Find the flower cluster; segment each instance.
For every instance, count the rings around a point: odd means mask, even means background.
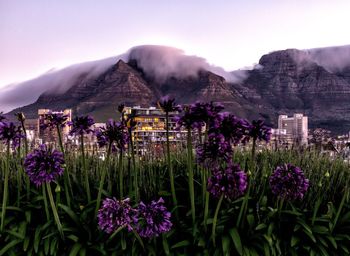
[[[309,180],[305,178],[305,176],[303,172],[300,168],[295,166],[291,164],[286,164],[276,168],[276,169],[270,177],[269,181],[271,189],[273,194],[281,198],[288,200],[302,199],[304,196],[309,186]]]
[[[215,169],[212,173],[212,176],[208,180],[208,185],[207,189],[213,196],[219,198],[222,194],[225,198],[234,199],[244,194],[246,190],[247,186],[247,177],[246,173],[242,171],[238,165],[232,164],[225,169],[219,168]]]
[[[126,227],[129,231],[133,231],[133,226],[132,228],[133,223],[137,222],[136,214],[136,210],[131,207],[129,203],[130,199],[129,198],[121,200],[106,198],[103,202],[102,206],[98,212],[98,224],[101,230],[102,230],[109,234],[112,233],[120,227]]]
[[[197,102],[191,105],[185,105],[177,108],[183,114],[175,119],[177,123],[178,128],[183,127],[187,129],[200,129],[206,125],[210,128],[211,127],[215,127],[217,123],[217,115],[224,107],[220,104],[211,102],[206,103]]]
[[[263,120],[253,120],[251,126],[249,133],[249,136],[255,140],[265,141],[268,142],[270,141],[271,133],[271,128],[266,126]]]
[[[64,166],[64,158],[62,153],[56,150],[47,149],[46,145],[42,144],[38,149],[36,149],[31,153],[29,153],[25,159],[24,164],[26,172],[32,182],[37,186],[39,186],[46,182],[50,182],[54,181],[58,177],[62,175],[64,171],[63,164]]]
[[[106,127],[105,127],[100,128],[100,130],[96,131],[96,135],[99,146],[102,147],[110,144],[113,146],[114,142],[116,145],[120,150],[125,150],[125,148],[128,142],[129,138],[128,132],[127,128],[124,123],[117,122],[112,120],[110,120],[106,123]]]
[[[225,138],[222,134],[218,133],[210,133],[208,136],[208,141],[200,145],[198,145],[196,149],[197,161],[206,167],[214,167],[219,165],[221,159],[225,160],[226,162],[230,162],[232,157],[233,150],[231,145]]]
[[[120,200],[106,198],[103,202],[103,204],[98,213],[98,220],[99,228],[109,234],[112,233],[121,227],[126,227],[129,232],[135,230],[138,232],[141,237],[151,238],[167,232],[171,229],[172,225],[170,220],[171,214],[164,205],[164,201],[161,197],[157,202],[153,200],[150,204],[145,204],[141,201],[136,209],[130,206],[130,199]]]
[[[136,226],[137,231],[141,237],[146,237],[150,238],[152,237],[159,236],[159,234],[168,232],[172,228],[172,224],[170,220],[171,214],[164,205],[164,201],[161,197],[157,202],[153,201],[147,205],[142,202],[141,201],[138,207],[138,221]]]
[[[237,117],[229,113],[225,112],[225,113],[220,114],[218,118],[220,120],[220,124],[218,128],[218,131],[224,136],[226,140],[232,142],[235,146],[239,143],[246,143],[249,139],[249,133],[251,129],[251,125],[247,120],[240,118]]]
[[[18,127],[11,122],[0,122],[0,141],[2,141],[7,145],[12,145],[13,148],[15,148],[19,146],[21,138],[24,138],[24,136],[21,132],[21,127]]]
[[[70,135],[82,135],[91,133],[94,131],[90,128],[94,125],[94,121],[92,117],[90,116],[82,116],[78,117],[78,116],[74,118],[73,121],[68,123],[72,128],[70,132]]]
[[[48,128],[52,129],[53,128],[60,127],[62,128],[66,126],[68,119],[68,115],[64,115],[64,114],[59,112],[57,113],[49,113],[44,115],[44,118],[45,122],[40,126],[44,129]]]

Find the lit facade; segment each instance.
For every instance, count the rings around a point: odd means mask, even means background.
[[[291,117],[286,116],[288,115],[279,115],[278,120],[278,129],[276,130],[285,130],[285,135],[284,135],[287,142],[292,144],[295,143],[300,144],[304,144],[304,145],[308,143],[308,117],[298,113],[299,114],[295,114]]]
[[[125,113],[128,118],[133,112],[136,125],[134,129],[133,128],[132,134],[134,145],[134,150],[142,154],[150,150],[157,150],[162,153],[164,144],[166,140],[166,118],[164,112],[157,108],[153,107],[146,108],[142,108],[138,106],[133,107],[125,107]],[[169,113],[169,140],[172,146],[176,146],[176,144],[184,141],[185,136],[186,132],[182,131],[176,130],[176,123],[172,120],[175,113]]]

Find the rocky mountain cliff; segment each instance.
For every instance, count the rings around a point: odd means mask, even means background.
[[[123,103],[130,106],[137,105],[146,106],[153,105],[163,95],[169,94],[175,97],[178,103],[189,103],[197,100],[222,102],[228,110],[240,116],[250,119],[263,117],[272,125],[276,125],[278,114],[292,114],[298,112],[303,113],[309,116],[309,124],[310,128],[323,127],[338,133],[348,132],[350,128],[350,106],[349,102],[350,90],[350,66],[334,72],[330,71],[312,59],[307,51],[301,51],[294,49],[289,49],[268,54],[261,57],[258,68],[249,71],[246,79],[240,83],[229,83],[222,77],[206,70],[200,70],[197,75],[184,78],[170,76],[160,82],[144,73],[135,60],[124,61],[120,60],[103,73],[95,77],[83,73],[77,76],[73,86],[63,94],[58,95],[53,91],[49,91],[41,95],[35,103],[12,111],[13,112],[23,111],[30,117],[35,117],[38,108],[48,108],[55,109],[72,108],[75,114],[90,114],[96,117],[99,122],[116,115],[116,108],[118,104]]]

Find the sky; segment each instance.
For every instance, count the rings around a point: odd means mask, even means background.
[[[290,48],[306,49],[350,44],[350,35],[348,26],[350,22],[350,0],[325,1],[321,0],[268,0],[264,1],[252,0],[191,0],[168,1],[162,0],[127,0],[123,1],[113,0],[0,0],[0,88],[8,84],[28,80],[48,71],[53,68],[61,68],[72,64],[119,55],[134,46],[147,44],[166,45],[182,49],[187,54],[201,56],[211,64],[222,67],[229,71],[251,66],[258,62],[261,56],[272,51]]]

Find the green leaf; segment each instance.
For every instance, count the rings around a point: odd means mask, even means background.
[[[185,247],[191,244],[190,243],[188,240],[184,240],[182,241],[177,243],[171,247],[173,249],[183,247]]]
[[[231,237],[236,249],[239,254],[239,255],[243,255],[242,243],[241,242],[240,236],[238,232],[237,228],[233,228],[229,230],[229,233]]]
[[[222,245],[223,255],[230,255],[230,238],[228,236],[224,236],[223,238],[222,236]]]
[[[169,255],[170,254],[168,242],[165,235],[163,233],[162,238],[162,242],[164,251],[166,255]]]
[[[23,244],[23,251],[27,251],[29,244],[30,240],[30,236],[26,236],[28,237],[25,237]]]
[[[85,247],[81,248],[81,250],[79,252],[79,256],[86,256],[86,248]]]
[[[77,215],[67,206],[62,204],[58,204],[58,207],[64,210],[76,224],[76,225],[80,227],[81,225],[81,224]]]
[[[335,239],[331,236],[326,236],[326,237],[331,243],[336,250],[337,248],[337,243]]]
[[[80,243],[76,243],[72,248],[69,254],[69,256],[76,256],[80,250],[82,246]]]
[[[300,239],[299,237],[293,236],[292,235],[291,242],[291,247],[293,247],[299,243]]]
[[[71,234],[67,236],[67,238],[75,242],[78,242],[79,239],[80,238],[75,235]]]
[[[9,253],[8,251],[13,247],[22,242],[20,241],[22,240],[13,240],[11,241],[0,250],[0,256],[5,255],[7,255],[4,253]]]
[[[253,214],[248,214],[247,217],[247,221],[248,223],[250,228],[252,228],[254,224],[255,220],[255,219]]]
[[[312,227],[312,231],[316,233],[323,234],[325,234],[329,232],[329,229],[327,227],[318,225],[316,225]]]
[[[36,228],[34,236],[34,249],[35,253],[38,253],[39,244],[41,240],[40,234],[41,232],[41,228],[40,226]]]
[[[263,229],[267,227],[267,225],[263,223],[259,224],[255,229],[255,230],[259,230]]]

